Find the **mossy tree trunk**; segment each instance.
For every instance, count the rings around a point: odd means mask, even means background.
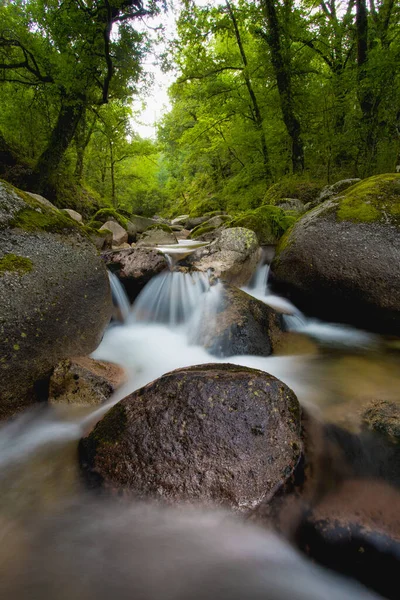
[[[45,194],[49,190],[52,177],[57,170],[65,153],[69,146],[74,136],[78,124],[83,114],[85,107],[85,101],[83,97],[63,97],[58,117],[50,137],[49,143],[39,158],[33,171],[31,185],[32,191],[36,192],[40,194]]]

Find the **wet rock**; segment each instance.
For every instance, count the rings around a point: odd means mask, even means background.
[[[301,450],[300,425],[300,408],[294,393],[284,384],[272,376],[260,371],[227,364],[213,364],[181,369],[171,372],[127,397],[110,410],[89,436],[81,441],[80,448],[81,463],[91,482],[113,491],[124,491],[140,497],[154,497],[170,502],[209,502],[228,506],[236,510],[247,511],[257,506],[265,495],[289,476],[298,460]]]
[[[61,361],[55,368],[51,376],[49,386],[49,402],[55,404],[61,403],[79,405],[96,405],[101,404],[108,400],[112,394],[123,382],[125,378],[124,372],[122,368],[116,365],[92,359],[88,357],[77,358]]]
[[[183,224],[184,224],[185,229],[191,230],[206,222],[209,218],[208,216],[202,216],[198,217],[191,217],[186,220]]]
[[[255,233],[242,227],[235,227],[222,230],[216,239],[207,246],[198,249],[187,259],[189,264],[193,265],[197,270],[206,271],[209,269],[213,269],[216,275],[225,281],[239,287],[246,284],[251,277],[260,259],[261,253]]]
[[[377,176],[364,180],[348,189],[341,195],[327,201],[302,217],[281,240],[271,267],[269,281],[274,290],[286,296],[303,312],[330,321],[349,323],[368,330],[399,335],[400,329],[400,175],[390,174]]]
[[[397,444],[400,443],[400,404],[393,401],[378,400],[371,403],[365,411],[362,418],[364,426],[368,429],[383,435],[390,441]]]
[[[137,247],[144,247],[166,245],[173,244],[177,244],[177,239],[171,229],[167,226],[163,225],[162,227],[155,226],[148,229],[141,234],[137,242]]]
[[[185,215],[181,215],[173,219],[172,218],[171,225],[181,224],[183,224],[189,219],[189,215],[187,214]]]
[[[109,251],[102,254],[102,257],[108,268],[117,275],[121,282],[124,286],[131,302],[135,299],[141,290],[152,277],[167,268],[168,264],[164,255],[154,249],[136,247],[119,251]]]
[[[219,357],[224,357],[238,355],[254,355],[267,356],[272,353],[282,334],[282,323],[281,315],[265,304],[239,289],[225,283],[220,301],[213,311],[207,310],[207,314],[201,320],[199,333],[195,341],[204,346],[212,354]]]
[[[99,231],[103,231],[106,230],[111,232],[112,234],[113,245],[118,246],[128,242],[128,232],[120,225],[115,221],[108,220],[102,227],[100,227]]]
[[[345,481],[339,488],[328,495],[315,507],[310,511],[298,532],[297,537],[300,547],[311,557],[321,564],[358,580],[370,587],[385,597],[394,600],[398,599],[398,575],[400,564],[400,494],[398,490],[379,480],[361,479]]]
[[[112,309],[110,288],[106,271],[94,247],[80,226],[60,211],[45,206],[34,198],[5,183],[0,183],[0,380],[0,417],[9,416],[39,398],[38,382],[47,378],[52,368],[60,361],[74,355],[88,354],[95,349],[110,318]]]
[[[71,209],[62,209],[62,211],[69,215],[72,219],[79,223],[82,223],[83,221],[82,215],[76,211]]]
[[[157,224],[159,221],[145,217],[134,215],[132,215],[129,219],[127,226],[127,230],[130,237],[130,241],[136,241],[137,234],[143,233],[147,228]]]

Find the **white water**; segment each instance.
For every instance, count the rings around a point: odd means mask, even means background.
[[[186,597],[204,600],[215,597],[225,600],[244,598],[251,600],[360,600],[375,597],[367,591],[312,565],[269,533],[229,523],[225,517],[205,516],[198,512],[183,517],[149,508],[147,513],[141,508],[127,510],[119,505],[103,503],[100,508],[79,499],[78,507],[64,508],[61,500],[59,513],[42,535],[43,524],[39,523],[23,531],[25,546],[10,550],[16,570],[5,568],[6,599],[27,600],[36,594],[44,600],[52,600],[61,592],[77,600],[141,597],[146,600],[164,597],[176,600]],[[195,342],[205,319],[212,321],[219,304],[222,284],[211,285],[206,274],[171,272],[159,275],[145,287],[124,323],[109,328],[93,357],[121,364],[128,374],[128,382],[116,392],[109,402],[85,416],[66,419],[57,411],[31,411],[0,428],[0,476],[6,475],[10,468],[28,462],[40,450],[48,450],[49,460],[67,443],[80,438],[113,405],[128,394],[171,370],[196,364],[221,362]],[[276,376],[291,387],[303,403],[312,402],[319,393],[313,371],[315,357],[301,356],[272,357],[236,356],[224,361],[264,370]],[[283,299],[276,297],[275,306],[280,305],[297,320],[292,329],[314,325]],[[272,297],[266,290],[266,275],[268,268],[264,266],[257,274],[255,288],[257,294],[270,302]],[[0,534],[7,559],[14,537],[12,527],[0,520]],[[220,579],[213,586],[215,567],[224,578],[222,592]],[[339,326],[328,326],[327,338],[340,330]],[[187,586],[187,594],[179,595],[184,581]],[[355,335],[355,330],[345,332],[346,340]],[[113,297],[123,298],[122,290],[117,290]],[[12,489],[11,499],[18,498]],[[239,575],[231,585],[236,571]],[[320,329],[327,325],[319,323]]]
[[[345,347],[363,349],[370,349],[379,345],[379,336],[350,326],[341,324],[324,322],[314,318],[309,318],[296,308],[290,301],[285,298],[272,294],[268,285],[268,277],[270,266],[264,262],[263,257],[257,268],[254,276],[249,285],[242,288],[245,292],[268,305],[277,311],[283,314],[283,320],[288,331],[292,331],[304,334],[312,338],[325,345],[333,347]]]
[[[130,313],[131,306],[127,295],[117,276],[109,270],[108,272],[109,280],[114,304],[119,310],[120,315],[123,322],[127,320]]]

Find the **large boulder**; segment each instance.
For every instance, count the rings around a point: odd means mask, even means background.
[[[264,205],[254,210],[246,212],[232,220],[229,227],[243,227],[254,231],[260,245],[272,245],[276,244],[288,227],[294,223],[295,217],[291,215],[287,215],[283,209],[275,206]]]
[[[348,178],[350,179],[341,180],[333,184],[325,186],[315,201],[310,203],[310,207],[315,206],[325,201],[334,196],[336,196],[350,187],[361,181],[361,178]]]
[[[157,224],[145,230],[140,236],[136,244],[136,247],[146,247],[175,244],[177,243],[177,239],[175,235],[171,229],[167,225],[161,224]]]
[[[159,222],[153,219],[137,215],[133,215],[129,218],[129,222],[127,224],[127,230],[130,237],[135,238],[131,241],[135,241],[137,234],[143,233],[147,228],[157,224]]]
[[[110,410],[89,436],[81,441],[80,454],[83,467],[93,485],[100,485],[112,491],[128,491],[137,496],[158,498],[170,502],[201,502],[225,505],[239,511],[248,511],[258,505],[267,494],[290,475],[298,461],[302,448],[299,404],[293,392],[279,380],[261,371],[227,364],[212,364],[180,369],[167,374],[127,397]]]
[[[275,310],[241,290],[225,283],[219,302],[212,312],[206,304],[207,314],[200,320],[198,332],[196,336],[196,342],[204,346],[213,355],[223,357],[238,355],[256,355],[267,356],[271,354],[282,334],[282,317]]]
[[[124,286],[131,303],[150,279],[155,275],[166,269],[168,265],[167,261],[164,255],[155,249],[147,248],[135,248],[125,249],[117,251],[107,251],[102,254],[102,258],[110,270],[116,274],[121,282]]]
[[[99,231],[110,231],[112,234],[112,241],[113,245],[118,246],[128,242],[128,232],[118,223],[114,221],[108,221],[101,227],[100,227]]]
[[[327,320],[348,323],[367,329],[385,333],[400,335],[400,175],[389,174],[371,177],[349,188],[341,195],[327,201],[303,216],[281,240],[271,267],[269,281],[274,290],[285,295],[304,312]]]
[[[70,209],[62,209],[63,212],[67,214],[74,220],[79,223],[83,223],[83,219],[81,214],[74,210]]]
[[[61,360],[70,356],[87,354],[95,349],[110,318],[112,309],[110,289],[106,271],[94,247],[80,225],[58,210],[46,206],[31,196],[12,187],[4,182],[0,182],[0,380],[0,417],[9,415],[35,400],[38,380],[47,376],[52,368]]]
[[[213,269],[216,275],[225,281],[239,287],[246,284],[251,277],[259,261],[261,255],[261,251],[255,233],[242,227],[236,227],[223,230],[219,233],[218,237],[208,245],[198,249],[186,260],[199,271],[206,271],[209,269]]]

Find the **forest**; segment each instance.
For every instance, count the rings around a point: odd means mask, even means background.
[[[177,75],[169,90],[172,109],[159,122],[156,140],[142,138],[133,129],[131,100],[148,92],[152,82],[145,66],[169,16],[168,7],[158,0],[65,0],[2,0],[0,8],[0,175],[18,187],[44,195],[60,207],[75,208],[88,217],[104,206],[130,214],[176,216],[182,213],[224,210],[233,215],[287,197],[310,202],[325,184],[348,178],[364,178],[378,173],[394,172],[400,163],[400,8],[395,0],[309,1],[271,0],[201,3],[186,1],[179,5],[175,37],[165,41],[159,64]],[[154,27],[143,24],[149,18]]]

